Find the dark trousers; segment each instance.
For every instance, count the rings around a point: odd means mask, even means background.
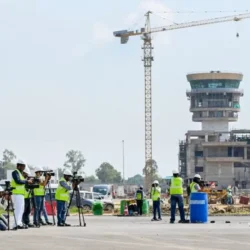
[[[44,206],[44,202],[43,201],[44,197],[42,196],[34,196],[34,217],[33,215],[34,224],[38,224],[40,220],[42,211],[43,211]]]
[[[153,201],[153,220],[154,218],[156,221],[157,217],[156,219],[156,215],[158,212],[158,219],[161,219],[161,213],[160,204],[160,200],[156,200],[158,201]]]
[[[26,198],[25,201],[24,211],[22,219],[23,223],[27,225],[30,223],[30,219],[31,207],[31,198]]]
[[[66,201],[61,201],[57,200],[57,224],[64,224],[66,219]]]
[[[142,215],[142,214],[143,200],[136,200],[137,204],[137,207],[138,215]]]
[[[177,203],[178,205],[178,206],[180,214],[181,221],[185,221],[184,204],[183,196],[181,195],[171,195],[171,217],[170,221],[173,222],[175,221],[176,205]]]

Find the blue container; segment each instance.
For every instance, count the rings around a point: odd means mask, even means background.
[[[191,193],[190,200],[190,219],[191,223],[207,223],[208,221],[208,198],[207,193],[198,192],[196,193]]]

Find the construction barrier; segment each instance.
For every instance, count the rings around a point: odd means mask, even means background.
[[[51,208],[51,203],[47,201],[45,203],[45,207],[48,215],[56,215],[56,201],[52,201],[52,206]]]

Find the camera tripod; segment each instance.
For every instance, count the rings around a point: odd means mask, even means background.
[[[57,224],[55,222],[55,216],[52,200],[52,196],[50,184],[50,181],[48,181],[47,184],[49,192],[49,199],[52,213],[53,221],[53,225]]]
[[[12,199],[12,193],[11,191],[7,191],[8,198],[7,201],[7,208],[5,209],[7,212],[7,220],[8,232],[10,229],[10,209],[12,208],[14,219],[15,225],[16,225],[15,229],[12,230],[17,230],[17,222],[15,214],[15,211]],[[4,197],[1,202],[3,205],[5,201],[4,199]]]
[[[69,204],[67,208],[66,216],[67,216],[69,209],[72,203],[72,200],[75,194],[76,197],[76,205],[78,209],[79,222],[79,226],[81,227],[83,227],[81,226],[86,227],[86,224],[83,212],[83,208],[81,200],[80,192],[78,187],[76,186],[73,190],[72,194],[71,195]],[[66,222],[66,218],[65,216],[65,220]]]

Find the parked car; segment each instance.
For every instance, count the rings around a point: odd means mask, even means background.
[[[94,201],[88,200],[81,197],[80,204],[83,208],[85,211],[89,211],[93,208],[92,207]],[[74,197],[72,199],[71,206],[77,206],[76,197],[76,195],[74,195]],[[50,201],[49,193],[48,192],[45,196],[45,201]],[[55,193],[52,193],[51,195],[52,201],[55,201]]]
[[[112,211],[114,208],[114,204],[112,200],[109,200],[103,199],[104,197],[102,194],[94,192],[84,191],[80,191],[81,197],[84,199],[89,200],[93,202],[97,200],[99,200],[103,203],[104,209],[104,210],[108,211]]]

